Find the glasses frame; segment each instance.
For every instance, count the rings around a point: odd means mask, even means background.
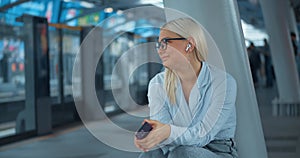
[[[156,50],[161,50],[159,49],[163,50],[166,50],[167,49],[168,41],[175,40],[186,40],[188,39],[181,37],[183,38],[163,38],[160,42],[156,42],[156,47],[155,45]],[[165,45],[164,49],[163,47],[162,49],[162,43],[166,44]]]

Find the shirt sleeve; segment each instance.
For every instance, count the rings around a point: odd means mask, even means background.
[[[232,77],[227,79],[227,84],[223,87],[224,84],[218,84],[212,94],[211,103],[210,101],[209,107],[203,119],[189,127],[184,127],[176,126],[171,124],[171,133],[169,137],[165,142],[172,142],[173,145],[191,145],[204,146],[208,144],[222,128],[228,119],[231,114],[232,116],[235,111],[235,103],[237,91],[237,86],[235,81]]]
[[[150,119],[159,121],[160,122],[166,124],[173,124],[172,118],[168,107],[167,102],[168,101],[167,96],[163,87],[163,84],[159,83],[154,83],[151,79],[148,90],[148,96],[150,112]],[[162,150],[165,155],[169,149],[168,143],[169,144],[170,142],[165,140],[163,141],[156,146],[159,146]]]
[[[168,124],[172,123],[172,121],[171,117],[167,103],[167,96],[163,87],[163,84],[159,83],[150,82],[148,90],[148,96],[150,112],[150,119],[160,121],[161,123]]]

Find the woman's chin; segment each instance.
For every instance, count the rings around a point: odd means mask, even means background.
[[[163,66],[169,69],[172,69],[172,65],[167,62],[163,62],[163,64],[162,62]]]
[[[163,66],[165,67],[169,67],[169,65],[167,61],[162,61]]]

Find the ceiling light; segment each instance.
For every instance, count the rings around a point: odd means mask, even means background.
[[[107,8],[105,8],[104,11],[106,13],[112,13],[113,12],[113,8],[109,7]]]
[[[82,7],[89,8],[93,8],[95,5],[92,3],[87,2],[83,1],[81,1],[80,4]]]
[[[163,8],[163,0],[140,0],[140,2],[139,0],[140,4],[151,4],[155,6]]]
[[[117,10],[117,15],[119,15],[123,14],[123,11],[121,10]]]

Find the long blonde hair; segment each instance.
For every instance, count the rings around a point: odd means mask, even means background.
[[[191,38],[193,38],[195,42],[195,46],[194,53],[195,57],[199,62],[207,60],[206,59],[208,50],[206,41],[204,33],[202,27],[193,20],[190,18],[180,18],[171,21],[162,26],[161,29],[165,29],[173,32],[185,38],[193,37]],[[164,86],[168,96],[171,103],[174,104],[176,103],[175,90],[176,92],[176,75],[171,69],[167,68],[166,67],[165,75],[165,79]]]

